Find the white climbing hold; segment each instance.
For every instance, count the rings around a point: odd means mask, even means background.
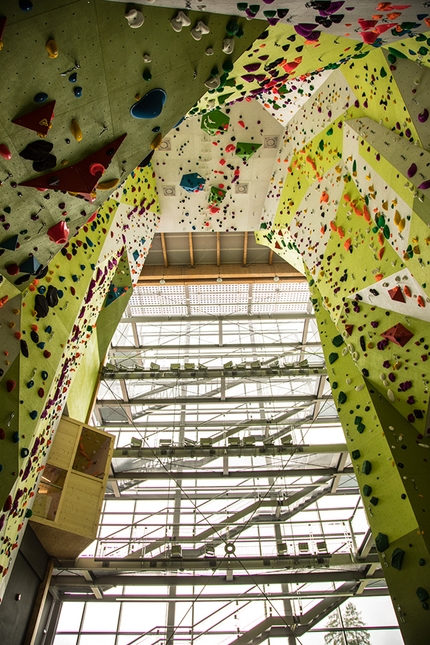
[[[226,54],[232,54],[234,50],[234,39],[232,38],[225,38],[223,42],[222,51]]]
[[[352,379],[351,378],[347,378],[346,380],[346,384],[349,385],[352,383]]]
[[[388,398],[391,402],[395,402],[395,395],[391,389],[389,387],[387,390],[387,394]]]
[[[191,21],[185,13],[181,11],[179,11],[177,15],[170,21],[172,27],[176,32],[180,32],[181,31],[183,27],[187,27],[191,25]]]
[[[138,28],[142,26],[144,22],[144,17],[141,11],[139,11],[135,9],[132,9],[126,13],[125,17],[130,27],[134,28]]]
[[[364,384],[361,384],[355,387],[355,391],[359,392],[364,389]]]
[[[216,89],[220,86],[221,82],[219,75],[214,75],[209,78],[204,84],[208,89]]]
[[[346,356],[348,353],[348,348],[347,346],[343,348],[342,352],[342,356]]]
[[[149,63],[151,62],[151,58],[149,54],[145,53],[143,56],[143,59],[145,63]]]
[[[379,377],[380,377],[381,381],[387,380],[386,379],[386,375],[383,373],[381,373]]]
[[[205,51],[205,54],[208,56],[212,56],[214,53],[214,49],[212,47],[208,47]]]
[[[201,21],[198,21],[197,25],[191,30],[191,34],[195,41],[200,41],[202,36],[210,33],[210,29]]]

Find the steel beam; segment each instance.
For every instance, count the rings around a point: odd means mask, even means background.
[[[274,470],[263,470],[229,471],[228,475],[224,475],[222,471],[207,471],[203,470],[191,471],[177,471],[168,468],[153,472],[121,471],[109,476],[109,480],[119,480],[140,481],[166,479],[194,479],[198,480],[203,479],[222,479],[226,480],[235,479],[242,479],[277,478],[281,477],[285,478],[316,477],[334,475],[338,472],[336,468],[289,468]],[[343,474],[354,475],[354,468],[344,468]]]
[[[133,316],[122,318],[120,323],[148,323],[146,324],[157,323],[184,322],[210,322],[216,320],[225,320],[224,317],[205,314],[193,314],[192,317],[184,316],[171,316],[167,315],[161,316]],[[232,314],[228,316],[228,323],[248,321],[270,320],[274,321],[307,319],[305,318],[315,319],[315,315],[310,313],[295,312],[297,313],[267,314]],[[176,307],[178,305],[171,305]]]
[[[200,368],[186,369],[182,368],[178,370],[164,369],[159,370],[138,368],[129,370],[127,369],[112,369],[108,367],[103,369],[102,376],[103,380],[155,380],[166,379],[174,381],[176,385],[180,379],[201,379],[210,380],[222,378],[234,378],[243,379],[250,378],[254,379],[263,377],[266,382],[273,378],[277,379],[281,378],[290,380],[294,377],[308,377],[316,375],[327,375],[327,371],[325,367],[303,368],[298,369],[283,367],[284,368],[266,367],[254,368],[250,367],[244,368],[235,367],[230,369],[224,368]]]
[[[67,571],[79,572],[91,565],[88,570],[94,571],[99,570],[104,571],[99,575],[95,575],[93,583],[86,581],[82,575],[57,575],[52,578],[51,587],[58,589],[79,589],[91,591],[91,585],[97,584],[98,588],[109,588],[119,586],[136,587],[169,586],[213,586],[226,585],[226,575],[200,575],[192,577],[180,575],[129,575],[122,573],[118,563],[116,567],[102,568],[102,563],[86,562],[86,558],[77,559],[76,566],[67,566]],[[366,574],[363,570],[333,571],[328,569],[321,571],[258,573],[252,575],[252,579],[246,574],[235,575],[228,584],[234,585],[267,584],[321,584],[350,581],[358,583],[366,578]],[[374,581],[385,579],[381,570],[372,575]],[[127,571],[133,571],[132,564],[127,561]],[[136,563],[136,574],[139,569]]]
[[[319,399],[314,395],[284,395],[262,396],[255,396],[251,394],[247,396],[227,397],[223,400],[220,396],[209,397],[205,396],[174,397],[170,398],[141,396],[129,400],[129,405],[154,405],[209,404],[225,404],[229,405],[251,403],[266,403],[277,402],[284,403],[307,402],[312,403],[321,400],[331,400],[331,396],[326,396]],[[125,401],[112,399],[103,399],[97,401],[97,406],[108,407],[121,407]]]
[[[295,454],[299,453],[308,454],[342,453],[347,451],[346,444],[296,445],[277,445],[267,444],[258,446],[234,446],[226,445],[213,447],[199,446],[161,446],[157,448],[133,446],[115,449],[113,452],[113,458],[161,458],[166,457],[173,458],[196,457],[253,456],[270,456],[282,454]]]

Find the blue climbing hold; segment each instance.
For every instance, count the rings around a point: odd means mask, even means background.
[[[27,388],[30,389],[34,386],[34,382],[35,381],[31,380],[27,382]]]
[[[30,451],[26,448],[22,448],[21,451],[21,458],[24,458],[28,456],[29,452]]]
[[[33,5],[31,1],[29,0],[19,0],[19,6],[22,11],[27,12],[31,11],[33,9]]]
[[[77,80],[77,73],[75,72],[71,74],[70,73],[69,80],[71,83],[75,83]]]
[[[29,415],[32,420],[35,420],[37,418],[38,414],[36,410],[34,410],[30,412]]]
[[[12,440],[14,443],[18,443],[19,441],[19,432],[15,431],[12,436]]]
[[[42,380],[45,381],[48,379],[48,372],[44,371],[42,371],[41,374]]]
[[[42,103],[46,101],[48,97],[48,94],[44,92],[40,92],[35,95],[33,100],[38,103]]]
[[[150,91],[130,108],[130,113],[134,118],[141,119],[151,119],[159,116],[167,98],[166,92],[162,89],[157,88]]]
[[[74,89],[74,91],[75,97],[80,98],[82,95],[82,87],[78,86],[77,85]]]

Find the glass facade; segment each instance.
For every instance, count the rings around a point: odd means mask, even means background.
[[[402,643],[355,479],[327,379],[318,332],[305,282],[137,286],[113,339],[104,370],[92,421],[115,435],[116,446],[97,539],[81,557],[75,572],[61,571],[55,580],[63,605],[54,645],[171,645],[180,643],[210,645],[279,642],[321,644],[328,616],[351,597],[371,629],[372,643]]]

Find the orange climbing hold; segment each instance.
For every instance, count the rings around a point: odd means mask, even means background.
[[[385,248],[384,246],[379,250],[378,255],[378,259],[381,260],[385,252]]]
[[[332,231],[336,232],[338,229],[337,230],[337,226],[334,221],[335,220],[331,220],[330,223],[330,227]]]
[[[407,297],[411,297],[412,295],[412,294],[408,286],[406,285],[404,285],[403,289],[404,293]]]
[[[417,303],[419,307],[424,308],[425,306],[425,302],[422,296],[420,295],[418,295],[417,299]]]
[[[350,251],[349,250],[351,246],[351,240],[349,237],[344,243],[344,247],[346,251]]]
[[[337,230],[338,234],[341,239],[344,238],[345,234],[344,230],[343,228],[339,226]]]

